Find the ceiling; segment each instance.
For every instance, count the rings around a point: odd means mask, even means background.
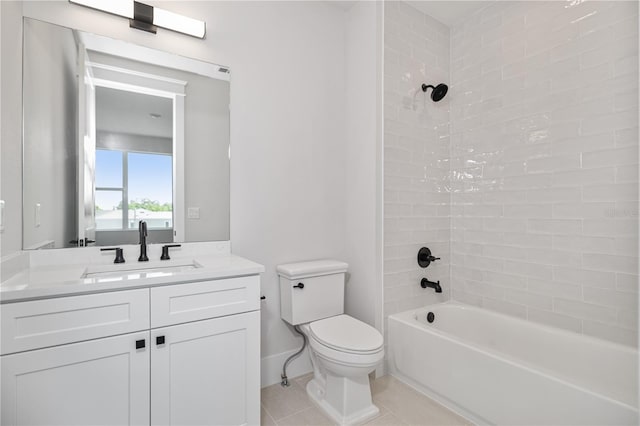
[[[169,138],[173,138],[173,101],[167,98],[102,87],[96,87],[96,104],[97,130]],[[152,118],[151,114],[160,116]]]
[[[457,23],[464,18],[486,6],[491,1],[481,0],[476,1],[460,0],[414,0],[407,3],[410,5],[445,24],[451,26]]]

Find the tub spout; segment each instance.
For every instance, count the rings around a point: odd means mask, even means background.
[[[422,288],[432,288],[434,289],[436,293],[442,293],[442,288],[441,288],[439,280],[436,282],[429,281],[427,278],[423,278],[420,284]]]

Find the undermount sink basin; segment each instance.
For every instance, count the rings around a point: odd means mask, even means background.
[[[157,275],[172,273],[176,273],[188,271],[201,267],[201,265],[194,261],[180,263],[174,263],[166,265],[145,265],[143,268],[142,265],[116,265],[89,267],[83,274],[81,278],[91,278],[114,277],[125,276],[135,274],[142,276],[149,277]]]

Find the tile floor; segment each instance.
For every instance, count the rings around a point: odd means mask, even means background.
[[[455,425],[469,425],[470,423],[436,402],[418,392],[391,376],[387,375],[372,381],[372,394],[374,402],[380,409],[380,414],[375,418],[369,421],[367,425],[387,426],[396,425],[422,425],[426,426]],[[291,384],[288,388],[283,388],[279,383],[262,389],[261,402],[261,424],[265,426],[292,426],[329,425],[334,424],[311,402],[306,393],[306,384],[313,376],[309,374],[290,380]]]

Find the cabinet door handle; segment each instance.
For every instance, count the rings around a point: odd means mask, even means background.
[[[165,344],[165,336],[157,336],[156,339],[156,343],[157,345],[161,345]]]
[[[146,342],[145,338],[140,340],[136,340],[136,341],[135,345],[136,349],[140,349],[145,348]]]

